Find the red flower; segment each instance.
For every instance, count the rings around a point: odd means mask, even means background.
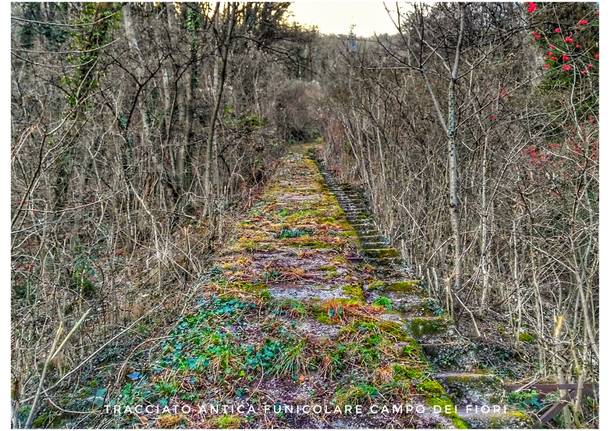
[[[495,114],[491,114],[489,117],[490,120],[492,121],[496,121],[497,117]]]
[[[535,2],[528,2],[528,13],[532,13],[536,11],[537,6]]]
[[[572,44],[574,41],[572,37],[568,36],[564,38],[564,41],[569,44]]]
[[[594,56],[595,59],[598,60],[599,60],[599,52],[596,52]]]
[[[549,69],[550,65],[547,63],[546,62],[543,66],[544,69]]]
[[[540,40],[542,36],[539,33],[535,31],[534,32],[533,30],[532,35],[535,40]]]
[[[557,57],[553,56],[549,58],[551,59],[549,60],[556,61],[557,61]]]
[[[556,49],[556,46],[552,44],[551,45],[550,43],[548,48],[552,50]]]
[[[576,44],[575,47],[576,49],[580,49],[581,47],[581,45],[580,44]]]
[[[592,69],[593,67],[593,66],[590,62],[587,66],[587,69]]]
[[[562,67],[563,70],[567,72],[569,72],[572,68],[572,66],[568,64],[564,64]]]
[[[570,58],[568,55],[564,54],[562,56],[562,61],[564,62],[568,62]]]
[[[554,29],[555,34],[556,33],[560,33],[561,31],[562,30],[558,27]]]
[[[580,71],[581,75],[586,76],[587,76],[589,72],[587,69],[583,69]]]
[[[580,19],[582,20],[578,21],[578,24],[583,26],[589,24],[588,20],[584,19]]]

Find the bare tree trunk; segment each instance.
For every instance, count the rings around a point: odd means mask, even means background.
[[[229,5],[230,11],[230,15],[227,29],[225,39],[219,49],[221,56],[219,73],[215,79],[215,100],[214,107],[210,121],[206,146],[206,160],[204,178],[204,193],[206,200],[206,211],[209,215],[212,208],[210,204],[214,194],[214,187],[219,184],[213,184],[214,178],[214,165],[216,158],[214,154],[216,130],[216,126],[220,109],[227,72],[227,67],[235,17],[235,5]],[[220,18],[220,11],[217,7],[215,20],[218,27]]]
[[[453,285],[454,293],[461,291],[463,274],[462,267],[462,248],[460,222],[459,175],[456,138],[457,130],[457,123],[456,100],[455,88],[458,80],[458,76],[460,57],[460,50],[464,27],[464,5],[460,3],[460,27],[453,66],[449,85],[448,100],[447,142],[449,175],[449,196],[450,216],[453,235],[453,259],[454,263],[453,274]]]

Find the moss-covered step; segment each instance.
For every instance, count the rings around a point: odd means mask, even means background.
[[[359,235],[359,239],[361,243],[368,242],[376,242],[387,243],[386,239],[378,233],[371,235]]]
[[[494,411],[493,406],[478,406],[474,405],[467,408],[458,408],[457,415],[473,429],[522,429],[531,428],[535,425],[532,418],[524,412],[517,410],[512,410],[503,406],[499,406]]]
[[[503,383],[501,379],[496,375],[491,373],[473,372],[443,372],[435,374],[435,377],[444,387],[458,406],[471,405],[499,405],[505,401]]]
[[[446,316],[424,316],[420,317],[412,317],[408,319],[406,324],[412,336],[417,339],[425,338],[426,336],[435,335],[445,332],[452,323]]]
[[[373,230],[375,229],[375,225],[373,221],[369,219],[349,220],[349,217],[348,220],[351,224],[357,231],[366,230]]]
[[[369,283],[366,287],[370,290],[376,290],[382,292],[412,293],[420,294],[424,295],[424,291],[422,288],[419,280],[399,280],[389,281],[377,280]]]
[[[401,256],[397,249],[393,248],[378,248],[376,249],[363,249],[364,253],[367,257],[376,258],[393,258]]]
[[[370,222],[372,223],[373,221],[367,213],[363,211],[364,212],[346,212],[345,214],[346,218],[350,223],[365,222]]]
[[[387,247],[389,245],[388,244],[382,241],[361,241],[360,243],[363,249],[364,248],[365,249],[370,248],[370,249]]]
[[[392,309],[398,310],[411,317],[437,317],[442,316],[445,314],[444,310],[440,307],[435,299],[427,297],[418,292],[414,293],[390,292],[377,292],[371,296],[374,298],[386,298],[390,301]]]
[[[515,352],[511,349],[499,344],[487,342],[472,342],[466,339],[447,335],[445,339],[439,338],[420,341],[423,351],[431,364],[440,371],[452,371],[459,370],[463,372],[477,372],[484,370],[498,374],[511,379],[517,379],[523,377],[527,370],[525,366],[519,362]]]
[[[358,229],[357,230],[358,235],[362,240],[362,238],[376,236],[380,236],[380,235],[379,231],[375,228],[371,227],[372,228]]]
[[[366,258],[366,262],[374,266],[379,267],[376,269],[381,270],[382,268],[393,267],[398,267],[403,264],[402,258],[398,257],[371,258]]]

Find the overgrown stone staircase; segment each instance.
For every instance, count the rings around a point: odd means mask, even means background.
[[[454,325],[434,299],[428,296],[417,280],[411,280],[414,274],[405,264],[399,253],[380,232],[376,225],[363,195],[350,185],[338,183],[311,151],[308,155],[316,160],[328,187],[335,195],[348,220],[357,232],[361,246],[360,255],[353,260],[372,267],[377,281],[365,287],[364,291],[367,302],[372,303],[386,297],[392,303],[392,310],[382,316],[382,318],[403,324],[418,342],[435,372],[433,376],[444,388],[454,401],[458,416],[472,428],[528,428],[532,426],[532,419],[522,412],[508,407],[506,401],[505,383],[502,377],[494,372],[504,365],[510,367],[514,360],[512,352],[498,345],[472,341],[459,335]]]

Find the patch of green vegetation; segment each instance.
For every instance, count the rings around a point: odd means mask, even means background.
[[[381,290],[385,288],[386,284],[386,282],[380,280],[376,280],[368,284],[367,288],[370,290]]]
[[[360,383],[355,385],[351,385],[337,390],[334,397],[334,403],[339,406],[343,406],[353,404],[361,404],[366,402],[370,402],[379,395],[379,391],[376,387],[366,383]]]
[[[279,375],[291,375],[293,376],[303,371],[307,368],[307,359],[308,355],[305,355],[305,350],[306,344],[305,340],[301,340],[290,345],[283,349],[283,353],[279,359],[275,367],[275,372]]]
[[[441,395],[445,393],[444,388],[435,380],[427,379],[422,381],[418,384],[416,388],[417,388],[418,392],[427,396],[434,396]]]
[[[290,215],[291,211],[285,208],[283,208],[278,211],[278,215],[282,218],[284,218]]]
[[[425,311],[430,314],[434,316],[441,316],[445,314],[444,310],[437,301],[433,298],[427,298],[424,305]]]
[[[538,392],[535,390],[524,390],[520,391],[511,392],[508,396],[508,400],[509,404],[517,406],[519,408],[527,410],[538,410],[543,407],[543,403]]]
[[[177,381],[162,382],[155,383],[155,389],[160,396],[168,398],[175,395],[178,391],[179,387]]]
[[[283,346],[281,342],[275,340],[267,339],[262,346],[258,349],[252,346],[246,347],[247,354],[245,362],[245,367],[252,369],[256,369],[260,368],[264,371],[270,371],[273,367],[277,359],[283,351]]]
[[[405,293],[409,292],[410,293],[414,293],[419,291],[419,280],[406,280],[404,281],[389,283],[384,286],[386,291],[401,292]]]
[[[266,242],[256,241],[252,239],[246,238],[240,238],[235,245],[235,250],[243,250],[248,252],[263,251],[267,251],[273,248],[273,245]]]
[[[79,257],[76,261],[71,274],[72,288],[84,297],[89,298],[93,297],[96,291],[92,278],[95,274],[95,271],[87,258],[83,257]]]
[[[447,321],[442,318],[418,318],[420,317],[411,319],[409,326],[410,330],[414,337],[419,337],[425,335],[437,334],[445,330],[447,326]]]
[[[363,303],[364,301],[364,296],[362,288],[360,286],[353,284],[349,284],[351,285],[346,285],[342,287],[342,290],[344,294],[346,294],[349,298],[354,300],[358,302],[359,303]]]
[[[287,315],[291,317],[296,317],[300,318],[305,317],[308,313],[307,308],[304,303],[298,300],[294,299],[282,299],[274,302],[275,309],[274,313],[278,315]]]
[[[424,376],[424,372],[421,368],[417,367],[412,367],[397,363],[392,365],[394,380],[398,381],[399,380],[413,380],[420,379]]]
[[[414,339],[410,341],[400,349],[400,354],[402,357],[414,359],[422,359],[422,353],[421,348]]]
[[[234,429],[239,428],[242,422],[242,418],[236,415],[221,415],[214,419],[213,423],[215,426],[215,428],[224,429]]]
[[[374,305],[382,307],[387,310],[392,310],[393,308],[392,300],[390,298],[383,296],[378,296],[380,297],[376,298],[372,305]]]
[[[533,343],[536,339],[536,335],[525,331],[521,331],[518,336],[519,341],[526,343]]]
[[[313,230],[308,228],[302,229],[298,228],[292,229],[287,228],[283,228],[276,236],[276,238],[281,239],[297,238],[304,236],[309,236],[313,234]]]
[[[400,254],[397,249],[393,248],[384,248],[380,249],[365,249],[364,253],[371,257],[383,259],[384,258],[394,257],[398,257],[401,255]]]
[[[437,395],[437,396],[426,397],[426,402],[429,406],[434,407],[440,410],[442,414],[450,419],[456,428],[461,429],[468,429],[469,425],[458,416],[455,410],[455,406],[451,400],[447,395]]]

